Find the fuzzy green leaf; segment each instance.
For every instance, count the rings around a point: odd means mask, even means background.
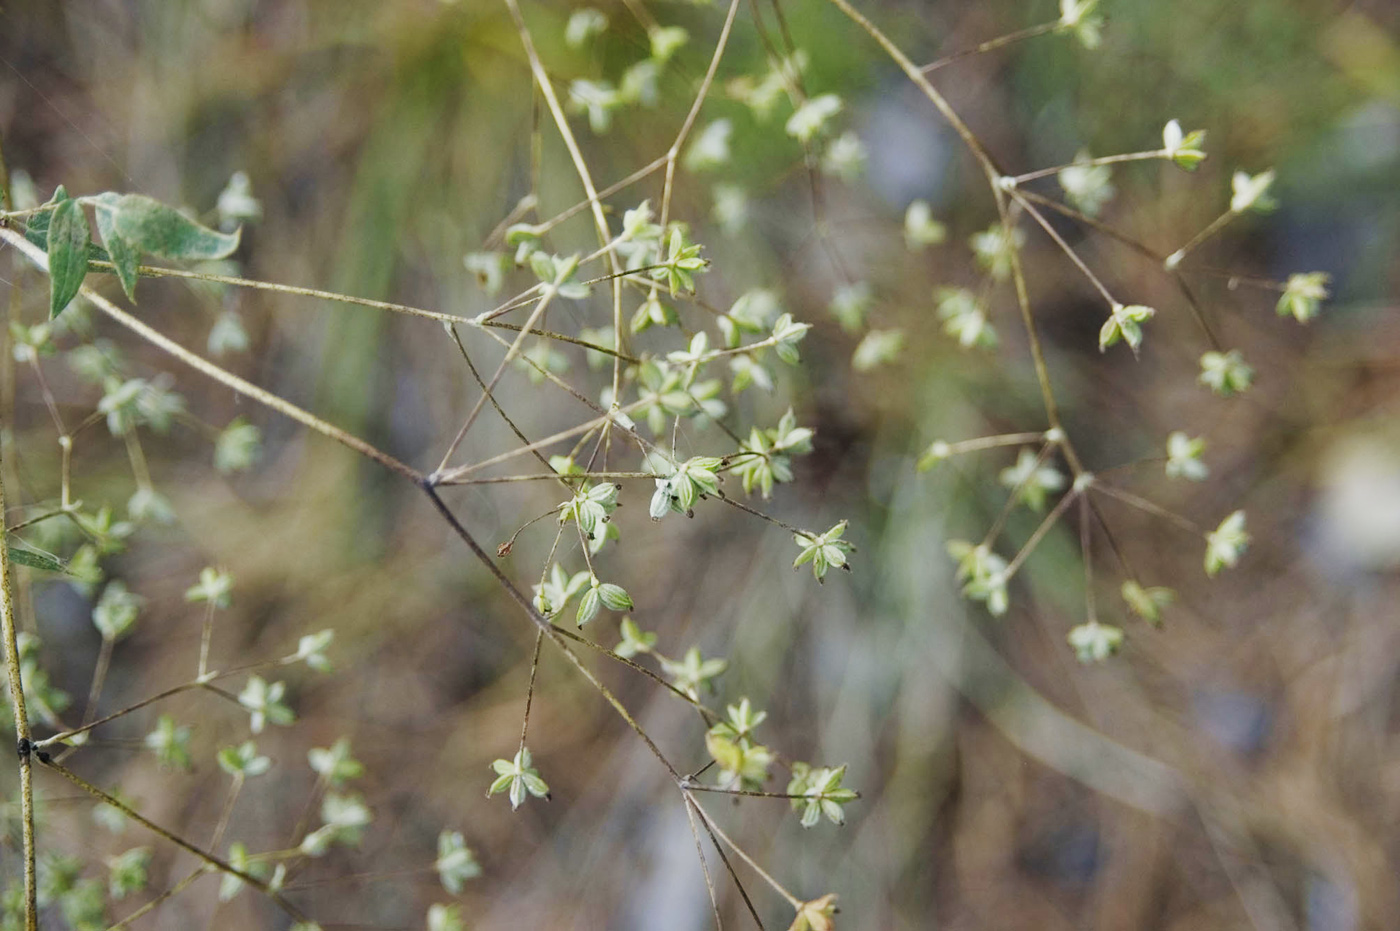
[[[240,241],[240,231],[226,234],[205,227],[171,207],[144,195],[106,193],[95,200],[100,211],[109,211],[113,218],[113,232],[136,252],[170,260],[213,260],[226,258],[236,250]]]
[[[117,233],[115,227],[115,215],[113,211],[101,208],[99,200],[99,206],[96,212],[98,231],[106,248],[118,279],[129,300],[135,301],[134,290],[138,276],[137,268],[139,256],[135,248]],[[104,197],[116,195],[100,195]]]
[[[50,319],[57,317],[77,294],[88,269],[88,247],[90,230],[85,212],[77,201],[65,198],[54,208],[48,227],[46,241],[50,279]]]

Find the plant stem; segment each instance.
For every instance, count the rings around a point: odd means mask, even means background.
[[[422,478],[419,472],[363,440],[293,404],[233,374],[174,342],[163,334],[122,310],[102,295],[90,288],[83,287],[80,293],[109,317],[136,333],[149,342],[210,378],[340,443],[399,474],[416,482]],[[47,258],[44,253],[22,236],[12,230],[0,228],[0,238],[16,248],[42,269],[47,271]]]
[[[25,919],[27,931],[37,931],[37,888],[36,883],[34,817],[32,782],[32,755],[28,750],[31,734],[20,663],[8,541],[0,542],[0,635],[3,635],[10,700],[14,718],[16,736],[19,747],[19,771],[25,886]],[[5,491],[3,477],[3,461],[0,461],[0,515],[5,511]]]
[[[768,873],[726,834],[690,793],[692,791],[688,788],[684,790],[687,799],[695,806],[695,810],[717,836],[738,856],[776,891],[791,904],[794,909],[801,909],[803,902],[790,892]]]
[[[920,68],[921,74],[928,75],[934,71],[963,59],[988,52],[1017,42],[1051,33],[1057,30],[1061,24],[1059,20],[1028,27],[984,42],[976,46],[958,51],[936,60]]]
[[[117,798],[79,776],[59,763],[51,761],[43,765],[56,772],[93,797],[111,806],[156,835],[194,855],[210,867],[239,879],[262,892],[296,921],[306,921],[305,916],[280,893],[271,889],[267,882],[236,867],[214,854],[195,845],[176,834],[154,823]]]
[[[1171,156],[1164,150],[1151,151],[1113,155],[1092,158],[1085,161],[1041,169],[1017,176],[1013,180],[1018,184],[1054,175],[1068,168],[1096,166],[1138,161],[1163,159]]]
[[[1032,535],[1003,572],[1004,579],[1009,582],[1024,561],[1037,546],[1062,515],[1080,494],[1078,490],[1071,489],[1062,498],[1032,534]]]
[[[27,751],[31,734],[23,685],[17,638],[17,627],[8,539],[0,540],[0,637],[3,635],[8,684],[19,752],[19,770],[24,877],[25,931],[36,931],[38,924],[37,892],[35,862],[35,839],[32,776],[32,754]],[[0,144],[0,209],[9,210],[12,206],[8,171]],[[0,516],[6,512],[3,444],[0,442]],[[0,335],[0,349],[8,353],[8,340]],[[7,219],[1,232],[11,234]]]
[[[1074,250],[1059,234],[1040,212],[1025,199],[1019,191],[1013,189],[1011,194],[1060,248],[1071,261],[1085,276],[1111,307],[1116,307],[1119,303],[1099,278],[1083,261]]]

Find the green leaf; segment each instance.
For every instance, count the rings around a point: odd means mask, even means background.
[[[113,229],[118,238],[127,242],[137,254],[147,254],[170,260],[212,260],[226,258],[239,246],[241,231],[225,234],[203,226],[171,207],[144,195],[134,194],[119,195],[107,193],[97,199],[98,209],[113,213]]]
[[[11,542],[9,546],[9,557],[12,562],[32,568],[50,572],[63,573],[68,573],[68,567],[58,558],[46,552]]]
[[[1185,171],[1195,171],[1201,162],[1207,157],[1202,148],[1206,134],[1204,130],[1196,130],[1189,133],[1184,133],[1178,120],[1171,120],[1166,125],[1163,132],[1164,155]]]
[[[90,230],[85,212],[77,201],[65,198],[54,208],[48,227],[46,241],[50,279],[50,318],[57,317],[77,294],[88,269],[87,247],[90,239]]]
[[[24,220],[25,226],[24,234],[26,239],[40,249],[47,249],[48,230],[54,212],[52,208],[69,197],[64,187],[60,184],[49,202],[42,206],[45,208]],[[108,252],[97,244],[89,241],[87,248],[89,261],[109,261]]]
[[[116,232],[113,211],[102,208],[102,198],[116,195],[99,195],[98,207],[95,211],[99,234],[105,245],[116,274],[127,297],[134,302],[134,290],[138,275],[137,268],[139,256],[134,248]]]

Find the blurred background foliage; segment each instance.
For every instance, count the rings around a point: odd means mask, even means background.
[[[1279,212],[1237,226],[1202,252],[1200,264],[1273,279],[1312,269],[1332,274],[1334,299],[1308,328],[1275,317],[1271,293],[1205,274],[1192,280],[1212,322],[1259,372],[1247,396],[1221,401],[1193,383],[1204,342],[1169,279],[1132,252],[1067,224],[1059,227],[1115,292],[1160,309],[1141,359],[1096,349],[1101,303],[1039,230],[1027,228],[1032,298],[1068,428],[1091,467],[1207,526],[1243,506],[1256,542],[1239,569],[1207,585],[1199,539],[1129,509],[1107,509],[1115,537],[1145,580],[1180,591],[1162,629],[1130,623],[1123,655],[1100,667],[1079,666],[1064,640],[1086,604],[1077,537],[1067,524],[1034,554],[1002,620],[959,600],[944,540],[980,537],[1005,500],[995,476],[1014,453],[983,453],[916,476],[912,462],[929,441],[1044,427],[1044,416],[1010,295],[996,300],[997,354],[963,354],[932,320],[932,288],[974,281],[966,239],[996,217],[984,184],[957,141],[868,38],[819,0],[785,0],[786,27],[809,57],[808,90],[839,93],[870,157],[862,180],[823,183],[818,213],[798,144],[718,89],[700,117],[735,120],[733,160],[718,173],[753,198],[748,227],[730,236],[710,220],[713,177],[681,172],[672,214],[691,223],[713,264],[699,297],[721,309],[752,287],[772,288],[797,319],[814,323],[800,371],[738,402],[753,422],[773,424],[791,400],[817,443],[770,511],[805,527],[851,518],[856,570],[820,586],[790,570],[790,534],[717,508],[654,526],[627,495],[615,572],[673,655],[692,643],[731,660],[719,697],[768,709],[768,742],[795,757],[852,765],[847,782],[863,791],[846,827],[801,829],[782,802],[713,806],[747,848],[802,894],[840,893],[840,928],[1356,929],[1386,926],[1400,907],[1400,631],[1394,608],[1400,564],[1400,263],[1400,12],[1387,0],[1109,0],[1103,48],[1047,37],[948,66],[934,80],[1002,162],[1018,171],[1155,146],[1167,118],[1208,130],[1209,162],[1193,177],[1153,163],[1122,168],[1105,219],[1168,252],[1224,209],[1230,171],[1278,167]],[[99,326],[147,377],[169,370],[195,419],[146,445],[156,484],[177,506],[174,526],[143,528],[112,570],[148,599],[143,627],[117,651],[105,701],[115,708],[187,677],[201,631],[182,594],[205,564],[233,572],[236,600],[214,641],[221,663],[278,654],[307,630],[337,628],[336,676],[291,680],[300,722],[261,739],[278,766],[237,808],[230,835],[264,850],[286,841],[312,787],[304,750],[347,734],[368,770],[363,790],[377,817],[360,851],[335,853],[292,878],[290,891],[324,927],[414,927],[442,892],[428,866],[439,829],[464,830],[486,870],[463,894],[470,928],[702,928],[711,920],[683,809],[654,762],[577,675],[546,654],[529,742],[555,798],[517,811],[484,796],[491,760],[514,750],[528,673],[532,632],[409,486]],[[582,193],[557,133],[539,110],[520,43],[502,3],[424,0],[21,0],[0,10],[0,121],[6,161],[40,192],[130,190],[207,212],[233,171],[247,171],[264,211],[238,255],[239,274],[473,315],[494,306],[462,264],[537,181],[540,217],[571,207]],[[433,465],[477,391],[436,324],[316,301],[147,281],[141,316],[196,348],[222,310],[241,314],[252,342],[230,367],[425,469]],[[703,73],[724,11],[717,6],[599,0],[614,26],[585,51],[562,42],[570,4],[529,2],[525,12],[546,66],[558,80],[612,76],[647,52],[635,10],[691,32],[653,107],[619,114],[605,136],[573,120],[595,178],[610,184],[666,151]],[[163,708],[195,728],[196,770],[170,773],[138,749],[157,712],[115,725],[73,764],[198,839],[217,818],[227,782],[211,760],[245,719],[211,698]],[[1049,0],[861,3],[920,62],[1059,15]],[[24,612],[56,685],[84,696],[99,645],[87,601],[68,586],[24,580]],[[6,466],[23,503],[56,496],[58,451],[35,384],[6,357]],[[847,277],[872,283],[873,325],[907,330],[898,362],[861,374],[826,305]],[[98,829],[86,803],[44,780],[43,849],[104,856],[146,839]],[[253,895],[219,906],[210,880],[156,910],[144,927],[278,928],[282,917]],[[696,723],[647,682],[600,667],[663,748],[698,767],[707,759]],[[553,501],[543,489],[476,487],[449,496],[481,539],[498,543]],[[90,433],[75,455],[78,496],[121,506],[131,487],[122,443]],[[578,423],[584,409],[512,371],[499,396],[531,437]],[[207,433],[241,414],[264,429],[265,455],[252,474],[228,480],[211,469]],[[1152,460],[1176,428],[1207,436],[1212,479],[1183,491]],[[743,4],[720,80],[767,71],[753,10],[775,28],[771,3]],[[902,248],[901,217],[919,196],[950,226],[949,244],[919,254]],[[37,279],[10,262],[11,313],[36,323],[47,305]],[[503,565],[521,583],[537,574],[550,540],[526,532]],[[92,389],[55,364],[53,391],[78,419],[96,403]],[[463,449],[476,460],[511,446],[505,425],[484,420]],[[606,325],[604,298],[558,309],[570,327]],[[1098,551],[1101,611],[1117,618],[1115,562]],[[190,864],[157,846],[154,889],[176,881]],[[555,234],[561,252],[593,242],[584,214]],[[661,191],[656,177],[608,201],[619,211]],[[783,905],[754,885],[765,922],[784,928]],[[737,895],[723,885],[726,918],[743,927]],[[1037,520],[1018,513],[1008,532],[1023,541]],[[583,352],[565,348],[574,375],[586,380]],[[500,349],[468,340],[490,369]],[[699,455],[715,437],[681,437]]]

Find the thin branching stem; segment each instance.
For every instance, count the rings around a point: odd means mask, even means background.
[[[261,892],[281,908],[295,921],[306,921],[306,916],[279,892],[271,888],[266,881],[234,866],[227,861],[151,821],[120,799],[84,779],[58,762],[50,761],[42,764],[48,769],[57,773],[96,799],[111,806],[152,833],[194,855],[211,868],[239,879]]]
[[[1027,557],[1031,554],[1068,508],[1080,495],[1080,491],[1072,488],[1062,498],[1041,523],[1002,573],[1004,580],[1009,581],[1015,574]]]
[[[287,665],[300,659],[294,654],[287,657],[248,664],[222,671],[206,673],[198,679],[171,687],[102,717],[32,743],[34,749],[42,749],[65,741],[153,704],[187,691],[203,689],[230,699],[237,705],[237,698],[214,687],[210,683],[234,676],[263,669]]]
[[[0,634],[4,641],[8,686],[17,742],[21,806],[21,822],[24,881],[25,931],[36,931],[38,924],[33,791],[32,784],[32,755],[28,750],[31,735],[23,683],[17,635],[17,619],[8,539],[0,540]],[[10,181],[2,145],[0,145],[0,208],[7,211],[12,209]],[[6,512],[6,490],[4,484],[4,471],[7,460],[3,448],[3,435],[10,432],[8,423],[5,430],[0,430],[0,516]],[[18,306],[18,289],[11,287],[12,310]],[[5,219],[0,233],[12,234]],[[0,337],[0,349],[8,350],[7,341]]]
[[[686,799],[685,808],[688,822],[695,844],[697,855],[711,905],[712,913],[717,931],[723,931],[723,922],[719,907],[716,889],[709,868],[700,837],[693,805]]]
[[[1098,484],[1094,486],[1097,490],[1134,508],[1165,519],[1183,529],[1195,534],[1204,536],[1206,532],[1200,525],[1181,515],[1140,496],[1106,484]]]
[[[1011,446],[1017,446],[1045,440],[1045,431],[1026,432],[980,437],[947,444],[947,452],[949,456],[990,449]]]
[[[450,323],[467,323],[469,318],[409,305],[358,297],[342,293],[265,281],[196,271],[142,265],[137,267],[138,274],[144,277],[192,280],[301,297],[306,297],[369,308]],[[110,262],[92,259],[89,264],[93,270],[114,273],[114,268]]]
[[[1058,174],[1068,168],[1098,166],[1149,160],[1156,160],[1170,158],[1170,153],[1165,150],[1148,151],[1097,157],[1069,164],[1040,169],[1014,177],[1014,181],[1017,185]]]
[[[1079,495],[1079,528],[1081,552],[1081,559],[1083,563],[1087,621],[1091,624],[1097,623],[1096,600],[1093,568],[1091,526],[1088,495]]]
[[[1085,276],[1111,307],[1116,307],[1119,303],[1099,278],[1045,218],[1019,191],[1012,189],[1011,195],[1027,212]]]
[[[18,759],[21,805],[21,821],[25,885],[24,890],[26,930],[37,930],[37,893],[35,863],[34,815],[32,781],[32,754],[28,750],[31,734],[23,685],[17,634],[16,614],[13,592],[12,568],[9,553],[8,541],[0,541],[0,635],[3,635],[10,700],[19,752]],[[3,477],[3,461],[0,461],[0,515],[5,511],[5,491]],[[0,233],[11,233],[5,228]]]
[[[738,891],[746,909],[760,931],[764,931],[765,927],[748,892],[708,819],[704,817],[697,802],[687,794],[684,802],[693,811],[701,815],[700,822],[710,839],[722,863]]]
[[[519,749],[523,751],[525,747],[529,721],[535,689],[540,656],[544,637],[544,632],[537,632],[533,649],[524,711],[519,745]]]
[[[1190,239],[1180,248],[1167,257],[1165,263],[1174,269],[1193,251],[1221,230],[1240,214],[1232,208],[1218,217]]]
[[[110,664],[114,645],[114,640],[110,637],[104,635],[94,670],[86,706],[81,723],[86,724],[91,721],[96,710]]]
[[[209,871],[202,866],[197,868],[174,885],[137,909],[131,914],[111,926],[106,931],[120,931],[183,891]]]
[[[1055,32],[1061,27],[1061,22],[1056,20],[1024,28],[983,42],[976,46],[958,51],[938,59],[920,68],[921,73],[928,75],[941,68],[970,57],[996,50],[1011,44]]]
[[[706,72],[691,106],[675,139],[665,156],[666,167],[660,215],[660,224],[663,228],[668,224],[676,163],[681,150],[699,114],[711,86],[727,45],[740,0],[731,1]]]
[[[982,541],[982,546],[990,546],[999,536],[1011,514],[1018,505],[1021,493],[1036,477],[1036,473],[1047,460],[1057,445],[1046,441],[1035,459],[1033,466],[1010,490],[1007,500]]]
[[[521,328],[494,372],[491,378],[482,389],[481,393],[444,455],[433,475],[440,475],[446,467],[488,401],[493,399],[492,392],[510,364],[519,354],[535,323],[540,320],[557,293],[557,286],[563,282],[555,281],[551,287],[547,287],[525,324]]]
[[[201,638],[197,677],[200,681],[204,681],[208,670],[208,662],[212,638],[215,609],[214,599],[210,599],[207,603],[202,626]]]
[[[691,787],[683,790],[687,799],[693,804],[697,813],[709,826],[710,830],[767,883],[796,909],[801,909],[803,902],[790,892],[731,839],[698,802],[691,793]]]
[[[415,482],[421,480],[421,473],[367,442],[264,389],[233,374],[174,342],[163,334],[122,310],[104,296],[89,287],[83,287],[80,293],[107,316],[136,333],[147,341],[217,382],[290,418]],[[47,259],[44,253],[22,236],[12,230],[0,228],[0,238],[16,248],[42,269],[47,271]]]

